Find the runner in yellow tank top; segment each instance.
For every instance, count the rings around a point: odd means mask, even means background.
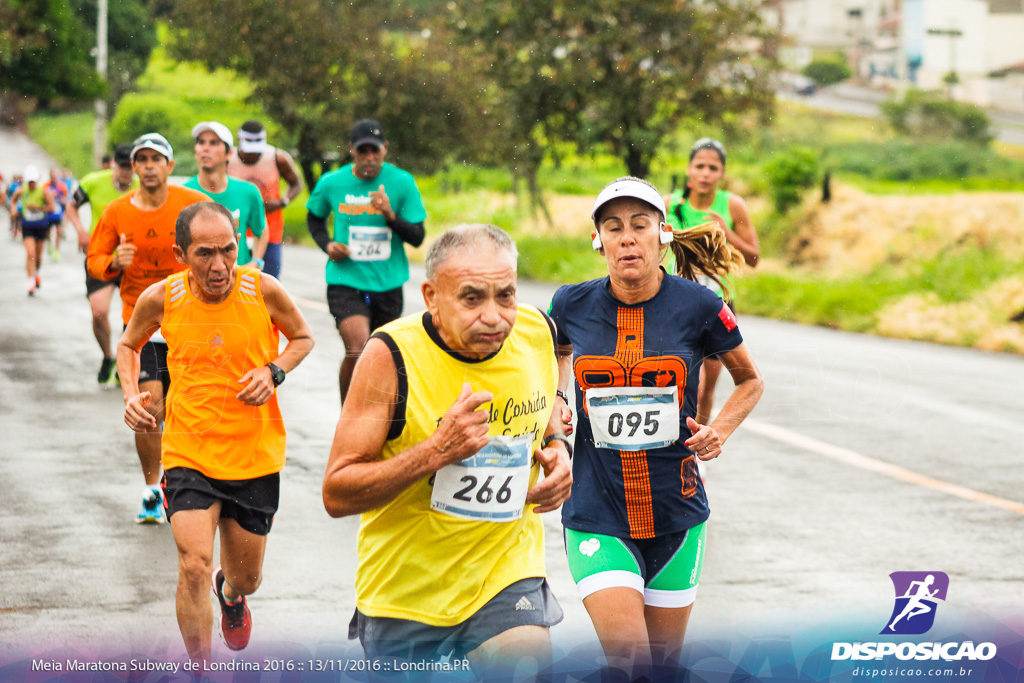
[[[206,577],[213,575],[214,590],[222,609],[221,630],[227,647],[236,650],[246,647],[252,626],[245,595],[253,593],[260,584],[266,540],[278,505],[281,470],[285,460],[285,433],[275,393],[286,374],[299,364],[313,346],[312,335],[297,307],[277,280],[255,268],[236,266],[237,238],[230,212],[218,203],[201,201],[182,210],[175,225],[175,257],[189,269],[148,287],[139,298],[118,347],[118,368],[126,400],[125,421],[136,432],[156,425],[146,406],[152,394],[139,391],[140,350],[158,326],[167,340],[171,388],[167,401],[162,453],[167,513],[179,552],[179,580],[176,603],[179,626],[189,655],[195,661],[209,661],[213,615],[205,591]],[[221,536],[221,567],[213,568],[214,538],[219,527]],[[289,339],[286,348],[278,355],[278,329]]]
[[[561,611],[545,580],[543,529],[538,513],[556,509],[569,495],[571,476],[561,422],[553,413],[557,375],[552,323],[541,311],[516,304],[516,250],[506,234],[492,225],[454,227],[434,241],[427,256],[423,293],[428,310],[384,325],[369,341],[357,365],[338,425],[323,486],[325,506],[333,517],[362,513],[358,543],[357,610],[350,627],[350,638],[358,637],[368,657],[424,662],[448,656],[457,661],[467,656],[477,677],[499,675],[490,667],[529,656],[543,667],[550,656],[549,627],[561,620]]]

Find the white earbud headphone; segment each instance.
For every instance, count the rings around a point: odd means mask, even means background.
[[[660,244],[664,245],[667,244],[671,244],[674,240],[674,230],[664,222],[661,222],[659,227],[660,231]]]
[[[661,245],[671,244],[674,240],[674,231],[665,222],[661,222],[659,226],[659,239]],[[592,250],[599,251],[603,246],[600,235],[596,229],[591,232],[592,240]]]

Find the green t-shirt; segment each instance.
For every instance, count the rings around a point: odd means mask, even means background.
[[[306,204],[307,210],[317,216],[326,218],[334,211],[333,241],[348,245],[351,255],[342,261],[327,260],[326,278],[327,284],[339,284],[370,292],[383,292],[402,286],[409,278],[409,266],[402,240],[389,228],[382,213],[370,205],[370,193],[384,186],[394,212],[409,223],[420,223],[427,218],[419,191],[411,174],[388,163],[383,163],[381,172],[373,180],[365,181],[355,176],[351,164],[321,176]]]
[[[90,236],[95,229],[106,206],[119,197],[138,188],[139,184],[138,177],[133,174],[129,188],[123,192],[117,189],[114,185],[112,177],[114,171],[110,169],[105,169],[90,173],[81,179],[79,186],[87,196],[91,214],[91,222],[89,230]]]
[[[193,176],[183,186],[202,192],[228,209],[234,217],[236,233],[239,239],[238,264],[246,265],[253,259],[246,238],[246,231],[251,230],[252,234],[257,237],[262,235],[266,222],[264,203],[258,187],[250,182],[230,177],[227,178],[228,183],[225,191],[218,193],[209,192],[199,184],[198,176]]]

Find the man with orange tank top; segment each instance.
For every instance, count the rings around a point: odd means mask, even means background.
[[[275,389],[313,348],[312,333],[295,304],[277,280],[254,267],[236,265],[238,242],[231,213],[219,203],[207,201],[185,208],[176,219],[174,256],[186,269],[148,287],[139,299],[118,347],[117,361],[126,403],[125,422],[136,432],[153,427],[156,421],[146,407],[153,397],[137,385],[141,349],[152,331],[161,327],[168,349],[167,359],[172,381],[166,409],[166,425],[162,447],[166,507],[179,555],[179,578],[176,600],[178,624],[191,659],[196,662],[210,661],[213,614],[205,589],[207,577],[213,576],[213,589],[221,608],[221,635],[229,649],[242,650],[249,642],[252,621],[246,599],[261,583],[266,540],[279,504],[280,472],[285,464],[285,432]],[[220,563],[214,568],[214,539],[220,529]],[[279,353],[279,330],[289,340],[284,350]]]
[[[281,246],[283,235],[283,210],[303,189],[303,182],[293,159],[286,151],[267,145],[267,132],[259,121],[250,120],[244,123],[238,132],[239,144],[236,154],[229,159],[227,170],[229,176],[253,183],[259,188],[264,201],[269,235],[269,241],[264,257],[265,263],[263,271],[279,278],[281,267]],[[280,193],[280,181],[282,177],[288,184],[288,191],[283,198]]]
[[[122,321],[127,325],[138,298],[148,286],[186,267],[176,261],[172,250],[175,219],[185,206],[208,199],[204,193],[169,184],[168,179],[174,168],[173,150],[167,140],[159,133],[151,133],[134,140],[130,156],[134,173],[139,177],[140,188],[108,203],[90,239],[86,264],[88,274],[98,280],[109,281],[121,276]],[[143,348],[139,381],[143,389],[153,396],[147,407],[154,418],[153,426],[135,434],[135,442],[146,485],[136,522],[142,524],[165,523],[159,486],[161,429],[164,401],[170,380],[166,367],[166,345],[159,330],[154,330],[152,337]]]

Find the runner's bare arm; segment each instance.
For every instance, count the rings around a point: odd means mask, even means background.
[[[378,507],[392,500],[405,489],[449,464],[462,460],[483,448],[488,443],[487,410],[477,410],[493,398],[489,391],[470,394],[468,384],[441,421],[436,431],[424,441],[388,459],[381,457],[398,399],[398,376],[391,352],[382,340],[371,338],[359,358],[337,427],[324,479],[323,494],[325,508],[333,518],[361,513]]]
[[[744,200],[736,195],[732,195],[729,200],[729,211],[733,221],[733,231],[725,230],[727,240],[743,254],[746,265],[753,267],[757,266],[760,256],[760,250],[757,236]]]
[[[83,252],[87,252],[90,237],[82,222],[77,203],[71,200],[67,205],[66,210],[66,215],[78,235],[79,249]]]
[[[723,443],[727,440],[739,425],[753,410],[764,391],[764,380],[744,343],[730,351],[718,354],[719,358],[729,372],[736,386],[711,425],[720,436]]]
[[[87,252],[87,273],[95,279],[104,280],[112,280],[122,271],[111,268],[114,261],[114,253],[120,241],[116,223],[110,216],[110,212],[104,212],[90,239]]]
[[[281,176],[288,183],[289,188],[285,196],[289,202],[293,200],[303,191],[304,184],[294,161],[288,152],[278,149],[276,159],[278,170]]]
[[[140,351],[162,322],[166,287],[166,280],[154,284],[147,288],[138,299],[136,306],[117,347],[117,368],[125,403],[125,423],[135,431],[143,431],[147,428],[157,427],[156,420],[145,408],[151,399],[150,392],[140,392],[138,382],[140,367]]]
[[[300,311],[281,284],[271,275],[261,274],[260,285],[270,318],[275,327],[281,331],[288,341],[286,347],[272,362],[286,373],[297,367],[310,352],[314,345],[312,333]],[[245,404],[256,406],[263,405],[273,396],[275,389],[270,368],[264,365],[249,369],[237,382],[246,386],[235,397]]]
[[[252,249],[252,257],[258,259],[263,260],[265,255],[266,250],[269,243],[269,228],[265,225],[263,231],[259,237],[257,237]]]

